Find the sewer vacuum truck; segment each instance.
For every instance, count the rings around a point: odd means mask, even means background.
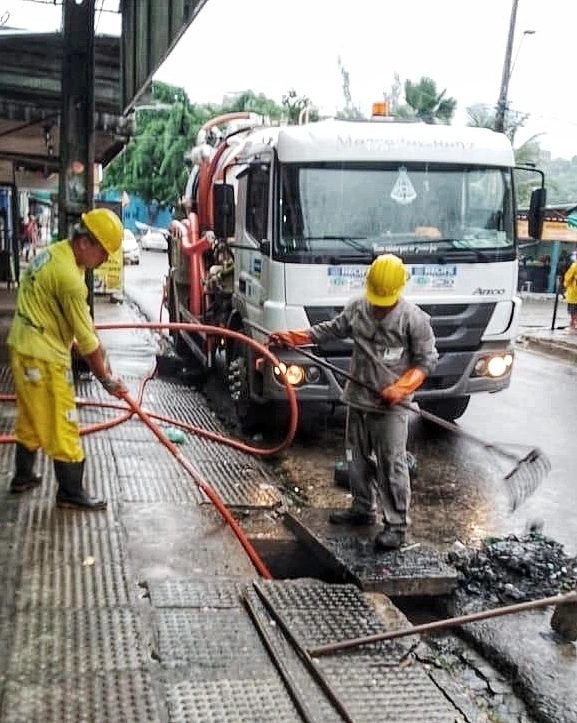
[[[499,391],[508,387],[514,363],[513,343],[518,325],[520,301],[517,295],[516,170],[535,175],[523,184],[533,181],[528,228],[532,238],[539,238],[545,200],[544,175],[532,168],[515,169],[513,149],[506,136],[487,129],[376,120],[359,122],[327,120],[295,126],[266,127],[254,113],[236,113],[217,117],[203,126],[191,155],[193,165],[184,199],[185,219],[171,223],[170,266],[165,299],[172,322],[198,322],[240,330],[262,342],[266,338],[247,322],[272,331],[301,328],[333,318],[353,295],[362,293],[366,271],[377,254],[394,253],[403,258],[409,274],[405,295],[430,315],[440,355],[439,365],[415,396],[422,407],[451,421],[460,417],[474,393]],[[275,369],[245,346],[196,333],[179,333],[175,338],[178,354],[187,356],[205,370],[223,369],[241,424],[250,425],[271,417],[271,404],[283,404],[284,392],[278,377],[283,372],[297,391],[302,416],[317,403],[339,404],[343,379],[293,350],[275,349],[282,366]],[[319,346],[314,352],[340,368],[349,369],[351,343],[340,341]]]

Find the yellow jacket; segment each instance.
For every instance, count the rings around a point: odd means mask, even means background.
[[[17,298],[16,310],[7,342],[18,353],[69,367],[72,342],[76,340],[81,355],[91,354],[100,344],[95,332],[87,303],[88,290],[84,280],[84,268],[77,266],[70,241],[64,240],[49,246],[30,262],[21,280]]]
[[[567,303],[573,304],[577,304],[577,262],[573,262],[566,272],[563,281],[565,289],[565,296]]]

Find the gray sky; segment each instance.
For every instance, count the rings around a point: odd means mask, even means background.
[[[404,79],[418,80],[423,74],[432,77],[440,90],[444,89],[459,102],[455,122],[466,123],[466,106],[482,102],[494,107],[499,93],[512,0],[353,0],[209,0],[158,73],[156,78],[185,88],[192,102],[221,102],[224,94],[249,89],[261,92],[279,102],[289,88],[310,97],[323,113],[331,114],[344,105],[341,80],[337,62],[339,55],[350,76],[350,86],[354,102],[368,115],[372,103],[390,89],[396,71]],[[577,0],[519,0],[509,97],[511,108],[531,114],[525,128],[519,133],[518,142],[541,132],[540,144],[555,156],[571,157],[577,154],[577,102],[575,94],[577,30]],[[60,24],[60,8],[21,0],[0,0],[0,20],[5,12],[11,13],[8,24],[35,30],[55,30]],[[97,32],[119,33],[119,17],[103,11],[97,15]],[[104,0],[104,8],[118,7],[118,0]],[[523,35],[524,30],[535,30],[534,35]]]
[[[156,77],[184,87],[193,101],[220,101],[224,93],[249,88],[278,100],[291,87],[311,98],[323,112],[332,113],[344,104],[337,62],[339,55],[348,71],[353,98],[363,112],[370,113],[371,104],[390,89],[396,71],[404,79],[418,80],[423,74],[434,78],[439,89],[458,100],[457,122],[465,123],[467,106],[480,102],[495,106],[499,93],[511,8],[510,0],[355,0],[351,2],[332,0],[209,0]],[[519,141],[542,131],[541,145],[555,155],[570,157],[577,154],[577,102],[574,88],[576,79],[577,3],[573,0],[519,0],[513,57],[517,58],[511,76],[509,94],[511,108],[532,114],[525,131],[519,134]],[[523,36],[523,30],[536,30],[535,34]]]

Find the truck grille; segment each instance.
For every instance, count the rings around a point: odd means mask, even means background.
[[[495,303],[487,303],[475,304],[426,304],[418,305],[430,316],[437,343],[437,347],[440,352],[456,350],[461,351],[472,351],[480,347],[482,337],[495,308]],[[343,306],[325,307],[310,306],[305,308],[308,319],[311,325],[330,320],[343,310]],[[351,351],[350,342],[337,340],[322,345],[321,349],[326,354],[337,355],[348,355]]]

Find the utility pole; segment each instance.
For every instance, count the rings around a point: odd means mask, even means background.
[[[517,11],[518,7],[518,0],[513,0],[509,28],[501,85],[499,97],[497,104],[495,120],[495,131],[503,133],[505,128],[505,117],[508,101],[508,89],[511,72],[511,64]]]
[[[59,146],[60,159],[58,204],[59,218],[59,235],[60,239],[69,238],[75,224],[79,222],[82,213],[93,207],[94,141],[94,21],[95,0],[63,0],[63,53],[61,83],[60,139]],[[94,311],[93,272],[86,269],[85,278],[89,292],[88,302],[92,315]],[[89,371],[86,363],[73,352],[72,367],[75,377]]]

